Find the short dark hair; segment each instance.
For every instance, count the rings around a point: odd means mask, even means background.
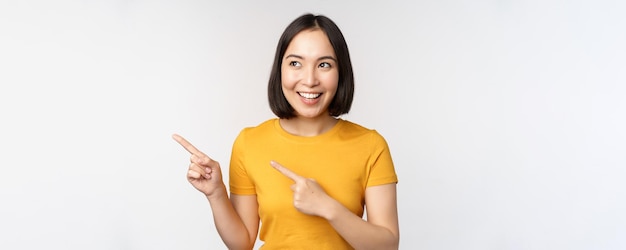
[[[336,117],[349,112],[353,100],[354,90],[354,80],[353,71],[348,49],[347,44],[342,33],[336,24],[326,16],[307,13],[297,18],[288,25],[281,36],[278,43],[268,85],[268,94],[270,107],[274,114],[281,118],[289,119],[296,116],[293,108],[286,99],[282,90],[282,82],[281,67],[284,55],[289,44],[296,35],[304,30],[320,28],[327,35],[336,55],[337,59],[339,75],[337,91],[328,108],[330,115]]]

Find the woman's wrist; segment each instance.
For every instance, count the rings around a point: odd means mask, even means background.
[[[212,192],[208,194],[205,194],[206,198],[211,202],[217,201],[224,198],[228,198],[228,194],[227,194],[225,185],[223,183],[221,186],[217,188]]]
[[[342,212],[346,209],[343,205],[334,199],[329,197],[328,201],[326,205],[322,206],[322,215],[321,217],[325,218],[329,222],[334,220],[339,217]]]

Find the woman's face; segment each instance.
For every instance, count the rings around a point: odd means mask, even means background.
[[[302,31],[295,36],[289,44],[283,57],[283,61],[281,66],[282,80],[282,89],[285,97],[295,111],[298,118],[316,118],[329,115],[328,111],[328,107],[336,93],[338,82],[338,66],[336,56],[333,48],[326,34],[321,29],[310,29]]]

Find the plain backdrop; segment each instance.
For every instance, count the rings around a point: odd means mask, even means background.
[[[393,1],[210,1],[172,0],[16,1],[2,0],[0,10],[0,249],[133,249],[225,249],[215,229],[207,200],[185,180],[189,154],[171,139],[171,133],[180,133],[227,168],[232,142],[241,129],[274,117],[267,103],[266,85],[278,38],[290,21],[307,12],[327,15],[340,26],[348,42],[356,77],[356,94],[351,112],[343,118],[377,130],[388,140],[399,177],[398,196],[402,249],[464,250],[519,249],[617,250],[626,248],[626,1],[493,0]]]

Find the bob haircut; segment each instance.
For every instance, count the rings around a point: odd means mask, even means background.
[[[354,79],[352,66],[347,45],[343,35],[337,25],[330,19],[322,15],[315,15],[308,13],[297,18],[288,25],[279,40],[277,47],[268,85],[268,94],[270,107],[274,114],[281,118],[287,119],[296,117],[295,111],[286,99],[282,90],[282,82],[281,67],[284,55],[288,46],[294,37],[301,31],[315,29],[320,29],[327,35],[337,57],[337,61],[339,74],[338,85],[336,93],[328,108],[330,116],[336,117],[348,113],[352,104],[354,92]]]

